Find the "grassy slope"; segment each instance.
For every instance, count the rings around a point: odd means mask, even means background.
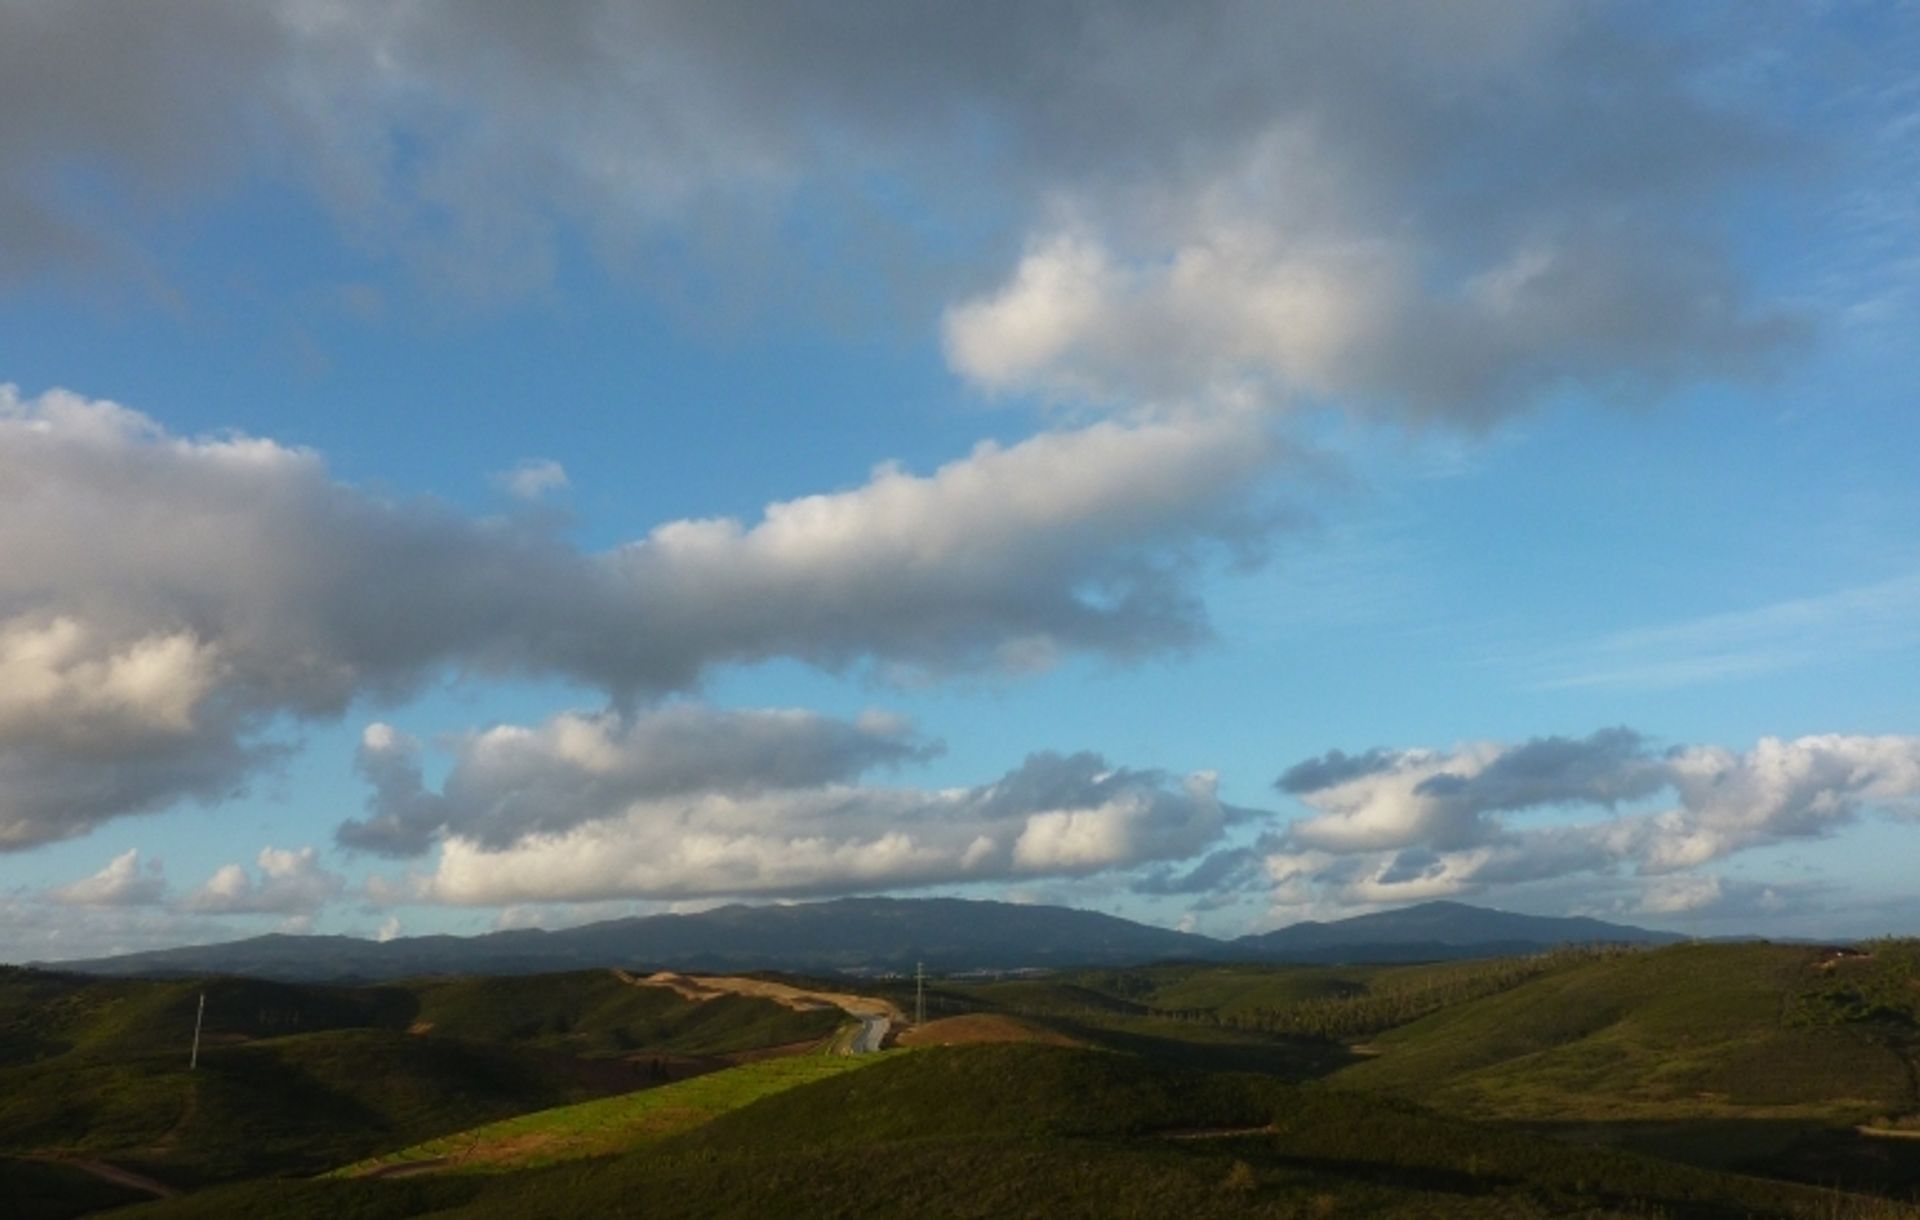
[[[247,1214],[377,1219],[424,1213],[469,1220],[553,1216],[913,1216],[1184,1217],[1353,1215],[1423,1217],[1653,1216],[1712,1218],[1913,1215],[1888,1209],[1858,1212],[1834,1195],[1482,1129],[1391,1103],[1257,1077],[1195,1074],[1110,1053],[1030,1046],[978,1046],[918,1051],[762,1099],[682,1135],[647,1144],[637,1152],[501,1177],[249,1184],[139,1208],[127,1215],[145,1220]],[[1258,1134],[1174,1140],[1169,1129],[1262,1127]]]

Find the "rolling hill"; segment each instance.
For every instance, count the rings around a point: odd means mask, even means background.
[[[516,1114],[635,1089],[725,1065],[740,1052],[821,1040],[845,1021],[836,1010],[799,1011],[747,995],[695,1002],[664,988],[631,986],[609,971],[518,978],[442,979],[354,988],[223,977],[200,981],[103,979],[0,968],[0,1157],[102,1158],[178,1187],[269,1173],[319,1172],[351,1159]],[[197,1070],[186,1070],[200,996],[207,1004]]]

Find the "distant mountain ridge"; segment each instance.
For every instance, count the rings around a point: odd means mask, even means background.
[[[1526,953],[1547,945],[1604,943],[1659,945],[1688,940],[1684,935],[1623,925],[1586,917],[1555,917],[1524,915],[1448,901],[1432,901],[1412,906],[1362,915],[1331,922],[1306,921],[1266,933],[1240,937],[1231,943],[1260,960],[1335,962],[1404,960],[1409,954],[1430,958]]]
[[[523,974],[613,965],[724,972],[755,970],[878,972],[912,970],[918,962],[937,972],[1134,964],[1172,959],[1328,962],[1435,960],[1532,952],[1567,943],[1665,944],[1685,937],[1591,919],[1520,915],[1450,902],[1436,902],[1329,922],[1311,922],[1227,941],[1073,908],[945,898],[850,898],[788,905],[733,905],[695,914],[631,917],[556,931],[514,930],[471,936],[432,935],[377,942],[350,937],[270,935],[223,943],[50,964],[69,971],[116,975],[238,974],[294,981],[375,980],[434,974]]]

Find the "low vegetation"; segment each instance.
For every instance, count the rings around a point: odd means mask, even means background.
[[[1557,954],[1416,966],[1304,967],[1175,964],[934,985],[927,1026],[880,1056],[755,1058],[772,1047],[825,1046],[841,1015],[732,994],[696,1000],[601,973],[518,979],[438,980],[370,988],[302,988],[210,981],[208,1043],[199,1073],[179,1070],[198,983],[93,983],[17,972],[0,980],[0,1172],[48,1218],[127,1203],[127,1188],[89,1178],[81,1162],[103,1160],[189,1190],[119,1212],[136,1220],[237,1215],[340,1217],[705,1216],[715,1215],[1620,1217],[1920,1220],[1920,1107],[1914,1069],[1920,1036],[1920,944],[1886,941],[1851,951],[1756,944]],[[910,1012],[913,984],[894,979],[862,987]]]
[[[512,979],[447,979],[371,987],[308,986],[242,979],[191,981],[99,980],[9,968],[0,974],[0,1156],[105,1161],[183,1188],[263,1174],[311,1174],[363,1157],[505,1117],[636,1089],[724,1066],[734,1058],[775,1046],[818,1042],[844,1021],[839,1013],[800,1011],[739,995],[696,1003],[660,989],[631,987],[607,971]],[[201,995],[207,998],[199,1067],[186,1070]]]

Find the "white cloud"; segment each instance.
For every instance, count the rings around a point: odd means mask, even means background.
[[[565,469],[559,462],[549,459],[528,459],[495,476],[496,484],[514,498],[528,502],[538,501],[553,493],[567,489],[571,484]]]
[[[219,915],[244,914],[276,914],[291,917],[311,916],[345,890],[345,880],[321,866],[315,847],[307,846],[292,850],[264,847],[256,858],[256,875],[235,862],[221,867],[201,887],[183,900],[181,909],[193,913]]]
[[[1280,785],[1318,812],[1295,820],[1267,843],[1266,872],[1285,906],[1323,899],[1378,905],[1471,894],[1496,886],[1630,871],[1650,878],[1646,909],[1670,912],[1718,900],[1720,880],[1690,871],[1755,847],[1834,833],[1871,809],[1904,816],[1920,811],[1920,737],[1831,735],[1762,740],[1745,754],[1712,745],[1656,751],[1631,731],[1615,728],[1582,739],[1546,738],[1510,746],[1481,743],[1450,752],[1373,750],[1356,757],[1336,753],[1290,769]],[[1674,802],[1669,808],[1570,822],[1562,815],[1544,824],[1524,821],[1557,810],[1602,809],[1665,796]]]
[[[110,817],[231,795],[279,750],[264,734],[275,720],[336,717],[358,697],[403,695],[437,673],[562,675],[625,697],[692,687],[712,666],[787,656],[830,668],[875,665],[917,674],[1020,668],[1071,650],[1125,657],[1195,642],[1207,628],[1182,566],[1207,540],[1246,541],[1267,525],[1247,514],[1249,489],[1280,457],[1269,435],[1245,419],[1172,420],[1044,433],[1010,447],[988,444],[926,476],[882,466],[863,487],[769,505],[760,521],[675,521],[607,554],[583,554],[532,523],[468,519],[431,500],[384,500],[331,480],[318,454],[248,437],[178,438],[134,411],[56,391],[28,400],[8,386],[0,394],[0,687],[0,850],[81,834]]]
[[[1713,874],[1678,874],[1652,879],[1644,889],[1641,898],[1641,909],[1649,913],[1668,915],[1693,913],[1717,905],[1724,897],[1723,879]]]
[[[455,829],[445,838],[432,872],[405,882],[372,886],[376,898],[475,905],[740,896],[799,896],[1027,877],[1081,876],[1192,855],[1218,838],[1229,819],[1206,775],[1175,785],[1156,773],[1111,768],[1097,756],[1037,754],[993,784],[961,789],[925,790],[830,783],[734,792],[712,789],[637,799],[575,782],[585,764],[554,753],[545,762],[555,774],[537,787],[593,795],[592,803],[555,814],[556,831],[529,827],[503,847],[491,848]],[[464,799],[486,799],[470,789]]]
[[[882,765],[925,759],[938,748],[919,741],[904,720],[876,712],[847,723],[802,710],[728,711],[683,703],[636,715],[563,713],[533,728],[503,724],[455,742],[456,763],[441,794],[424,790],[416,760],[418,744],[382,723],[364,732],[358,766],[374,787],[367,820],[345,823],[337,835],[343,845],[391,856],[424,853],[443,829],[491,848],[506,847],[530,835],[563,831],[580,822],[605,817],[638,802],[682,795],[740,795],[817,786],[850,778]]]
[[[47,900],[62,906],[103,907],[134,907],[159,905],[166,897],[166,883],[158,861],[151,862],[143,870],[138,849],[130,849],[113,858],[102,870],[88,877],[48,891]]]
[[[1076,232],[1047,234],[1027,253],[1005,286],[948,310],[944,324],[948,355],[955,368],[988,390],[1034,390],[1051,397],[1129,406],[1142,400],[1327,402],[1482,424],[1529,404],[1540,392],[1568,383],[1643,389],[1700,376],[1740,376],[1796,335],[1797,324],[1783,316],[1745,311],[1730,269],[1698,266],[1614,233],[1570,234],[1509,250],[1460,281],[1435,287],[1422,255],[1403,238],[1340,226],[1301,235],[1265,188],[1249,192],[1241,216],[1213,215],[1211,185],[1197,202],[1209,205],[1183,229],[1127,258]]]

